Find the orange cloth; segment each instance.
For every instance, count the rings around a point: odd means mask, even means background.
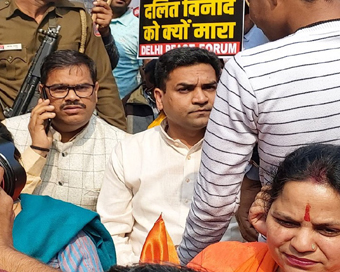
[[[168,233],[166,229],[163,219],[161,214],[160,216],[149,233],[147,237],[143,246],[140,258],[140,263],[169,263],[180,264],[179,259],[174,245],[171,238]]]
[[[160,125],[161,122],[166,116],[164,112],[165,111],[161,111],[157,117],[148,127],[148,129],[149,129],[156,126]]]
[[[188,265],[188,267],[198,270],[206,269],[207,271],[222,272],[272,272],[277,270],[277,265],[271,256],[266,243],[261,243],[257,242],[249,243],[231,242],[227,241],[225,242],[219,242],[208,247],[196,256]]]

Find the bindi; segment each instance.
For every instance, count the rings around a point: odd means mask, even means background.
[[[307,204],[305,210],[304,220],[308,222],[310,222],[310,208],[311,208],[310,204]]]

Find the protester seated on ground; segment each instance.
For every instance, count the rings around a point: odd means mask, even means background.
[[[146,64],[144,70],[144,74],[145,80],[134,90],[123,98],[122,101],[126,116],[127,120],[127,132],[133,134],[146,130],[151,123],[156,119],[159,113],[157,108],[153,91],[155,87],[155,83],[154,72],[157,60],[155,59]]]
[[[186,218],[190,205],[193,192],[194,182],[198,174],[203,139],[210,112],[212,108],[217,84],[221,70],[219,61],[215,54],[204,49],[187,47],[170,50],[161,56],[157,62],[155,71],[156,85],[154,92],[158,109],[164,111],[166,116],[161,125],[133,135],[118,143],[113,152],[107,167],[102,187],[98,199],[97,210],[101,217],[103,223],[113,237],[117,251],[117,263],[121,265],[132,264],[138,262],[143,245],[147,235],[161,213],[170,236],[175,246],[181,241]],[[238,232],[229,232],[229,236],[238,236]]]
[[[222,242],[214,244],[206,248],[190,262],[188,266],[197,269],[201,268],[216,272],[223,271],[261,271],[265,272],[276,271],[282,272],[301,271],[333,272],[340,271],[340,262],[339,258],[340,250],[340,155],[340,146],[325,144],[312,144],[300,148],[289,154],[279,166],[270,191],[270,199],[267,206],[259,205],[257,200],[251,209],[251,221],[257,229],[267,236],[267,243],[254,242],[250,243]]]
[[[41,95],[45,94],[47,99],[40,99],[31,113],[3,120],[8,129],[12,133],[16,147],[22,152],[23,164],[27,173],[37,178],[27,184],[23,192],[41,195],[48,195],[54,198],[69,202],[95,211],[97,199],[102,182],[106,165],[115,144],[125,137],[125,132],[109,124],[94,114],[99,86],[97,79],[97,72],[95,62],[86,55],[74,50],[61,50],[52,52],[44,61],[41,70],[41,82],[39,89]],[[51,127],[46,129],[50,119]]]
[[[110,235],[100,221],[98,214],[89,210],[45,196],[37,196],[26,194],[22,194],[17,198],[26,180],[25,171],[16,160],[20,154],[15,148],[9,132],[4,125],[0,123],[0,173],[1,187],[6,189],[15,187],[14,204],[1,188],[0,195],[1,200],[0,210],[1,230],[0,253],[0,268],[9,271],[37,271],[41,267],[47,269],[42,271],[50,271],[42,263],[47,264],[62,271],[105,271],[116,262],[115,249]],[[17,252],[18,251],[37,259],[40,263]],[[13,224],[13,210],[16,216]],[[12,236],[12,226],[13,228],[13,239]]]

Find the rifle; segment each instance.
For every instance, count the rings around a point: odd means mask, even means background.
[[[58,38],[58,34],[61,27],[59,25],[53,28],[49,27],[47,31],[40,29],[37,31],[45,35],[43,40],[40,45],[26,76],[25,79],[11,108],[7,107],[4,111],[4,116],[7,118],[20,115],[26,113],[29,105],[33,97],[38,85],[40,81],[40,69],[45,57],[49,55],[55,48],[56,43]]]

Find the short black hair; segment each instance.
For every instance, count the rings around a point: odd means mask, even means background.
[[[169,51],[160,56],[156,65],[155,72],[155,86],[161,90],[165,91],[166,81],[172,71],[179,67],[190,66],[203,63],[204,64],[210,64],[215,71],[216,77],[218,81],[221,73],[221,67],[220,62],[218,58],[214,53],[209,51],[205,49],[193,47],[183,47],[181,48],[176,48]]]
[[[97,69],[94,61],[89,57],[85,54],[79,52],[75,50],[59,50],[53,52],[45,58],[41,68],[41,78],[40,80],[42,84],[46,84],[48,76],[51,71],[55,69],[67,68],[68,67],[85,65],[89,69],[90,73],[93,83],[97,82]]]
[[[271,197],[267,210],[271,205],[282,193],[285,184],[290,181],[300,181],[302,182],[308,179],[312,179],[319,184],[327,184],[340,194],[340,146],[329,144],[309,144],[309,145],[301,147],[289,154],[280,164],[274,177],[272,187],[269,193]]]
[[[176,265],[172,264],[159,264],[143,263],[138,265],[130,266],[124,266],[116,265],[111,267],[108,271],[109,272],[196,272],[198,271],[185,266]],[[203,269],[199,271],[205,271],[205,269]]]
[[[153,59],[145,65],[144,72],[145,74],[149,74],[149,81],[151,84],[155,84],[155,71],[157,60],[158,59]]]

